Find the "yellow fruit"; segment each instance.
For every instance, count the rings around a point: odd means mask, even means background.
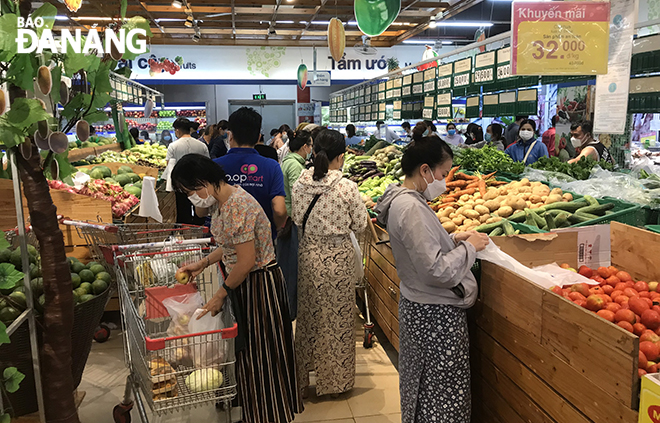
[[[155,281],[153,271],[149,263],[142,263],[136,267],[135,272],[136,270],[136,280],[144,286],[148,286],[152,285]]]
[[[176,280],[181,284],[186,284],[189,282],[190,274],[186,271],[184,271],[178,270],[175,275]]]
[[[4,114],[4,113],[6,109],[6,99],[4,90],[0,89],[0,115]]]
[[[336,61],[341,60],[344,54],[345,47],[346,41],[345,32],[343,24],[340,20],[336,18],[332,18],[329,23],[328,28],[328,44],[331,56]]]

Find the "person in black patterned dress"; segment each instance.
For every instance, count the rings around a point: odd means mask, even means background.
[[[445,179],[452,166],[452,149],[443,141],[433,136],[416,140],[408,146],[401,163],[406,177],[402,185],[394,184],[389,186],[376,207],[379,223],[386,224],[400,282],[399,322],[400,332],[399,370],[402,423],[469,423],[471,410],[469,348],[469,340],[466,309],[472,306],[476,300],[478,288],[471,270],[477,251],[483,250],[490,241],[487,235],[471,231],[449,235],[427,202],[446,192]]]

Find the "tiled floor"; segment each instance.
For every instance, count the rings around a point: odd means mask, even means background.
[[[295,422],[308,423],[330,422],[335,423],[400,423],[398,373],[380,344],[376,342],[374,348],[367,350],[362,347],[362,320],[356,316],[356,339],[357,351],[356,384],[353,390],[334,399],[327,396],[316,398],[312,386],[305,404],[305,411],[296,417]],[[120,402],[123,395],[127,371],[123,362],[123,347],[119,332],[115,331],[109,341],[103,344],[94,343],[79,390],[86,391],[86,396],[79,410],[80,421],[84,423],[113,423],[112,408]],[[208,406],[159,418],[149,416],[151,422],[225,422],[224,413],[216,411],[215,406]],[[140,422],[137,411],[132,411],[132,422]]]

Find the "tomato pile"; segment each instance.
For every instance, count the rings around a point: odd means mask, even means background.
[[[659,369],[660,349],[660,294],[657,281],[634,281],[631,275],[612,266],[593,269],[586,266],[580,266],[578,273],[597,282],[598,286],[582,283],[561,287],[555,286],[550,289],[557,294],[563,296],[576,304],[593,312],[602,318],[640,337],[639,366],[638,372],[640,377],[647,373],[657,373]],[[568,265],[561,266],[569,269]]]

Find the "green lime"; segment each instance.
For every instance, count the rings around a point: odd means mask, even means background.
[[[79,272],[80,279],[84,282],[93,282],[95,279],[95,274],[90,270],[86,269]]]
[[[74,273],[80,274],[83,270],[86,270],[86,266],[79,262],[74,262],[71,266],[71,271]]]
[[[87,294],[80,297],[80,303],[84,303],[94,298],[94,295]]]
[[[101,265],[95,265],[89,268],[89,270],[90,270],[96,275],[102,272],[105,272],[105,267]]]
[[[7,249],[2,249],[4,250],[0,250],[0,263],[9,263],[11,260],[11,254],[12,254],[11,250]]]
[[[21,270],[22,268],[22,258],[20,250],[20,248],[15,249],[11,254],[10,262],[14,265],[16,269]]]
[[[82,281],[79,275],[75,273],[71,273],[72,285],[72,289],[75,289],[79,287]]]
[[[30,267],[30,278],[34,279],[42,276],[42,270],[40,266],[39,265],[31,264]]]
[[[94,291],[93,290],[91,283],[85,282],[83,282],[78,289],[84,289],[84,290],[86,294],[90,294]]]
[[[32,245],[28,245],[27,248],[28,252],[31,256],[36,258],[39,254],[37,249]]]
[[[108,285],[104,280],[98,279],[97,280],[93,282],[92,287],[93,293],[94,295],[98,295],[104,292],[108,287]]]
[[[17,318],[20,316],[21,312],[14,308],[14,307],[9,306],[0,310],[0,321],[1,321],[7,324],[12,322]]]
[[[23,292],[15,291],[9,295],[8,300],[11,306],[21,311],[25,310],[27,307],[27,303],[26,296]]]
[[[78,290],[75,290],[71,293],[73,293],[73,302],[74,306],[80,302],[80,300],[81,294],[80,296]]]
[[[110,274],[106,272],[101,272],[97,274],[96,275],[96,279],[99,280],[99,279],[104,281],[108,284],[110,284],[112,279]]]
[[[30,283],[32,291],[33,291],[33,298],[35,298],[43,294],[44,290],[43,283],[43,278],[39,277],[40,278],[31,279]]]
[[[74,300],[75,298],[76,302],[80,301],[78,299],[84,295],[88,294],[87,293],[85,289],[81,287],[79,287],[73,291],[74,295]]]
[[[93,266],[100,265],[100,263],[93,261],[88,263],[87,263],[86,267],[87,269],[91,269]]]

